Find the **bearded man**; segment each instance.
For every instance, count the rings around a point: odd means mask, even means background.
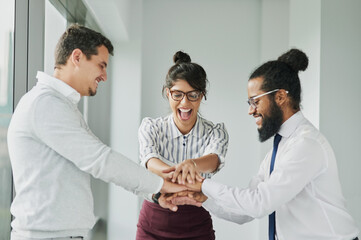
[[[269,239],[290,240],[318,240],[322,239],[335,240],[346,240],[357,239],[359,232],[353,219],[347,210],[339,179],[336,159],[332,148],[325,137],[304,117],[300,109],[301,95],[301,88],[298,72],[307,68],[308,64],[308,59],[305,53],[297,49],[291,49],[276,60],[267,62],[260,66],[252,73],[248,82],[248,93],[249,115],[254,117],[258,129],[260,142],[263,142],[274,136],[273,150],[268,153],[261,165],[257,175],[251,180],[248,188],[230,187],[208,179],[194,185],[188,185],[189,189],[203,193],[188,193],[184,196],[172,199],[173,203],[180,204],[187,204],[187,196],[197,200],[209,211],[218,217],[241,224],[257,218],[268,216],[269,220]]]

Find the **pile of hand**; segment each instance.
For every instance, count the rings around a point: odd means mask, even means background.
[[[191,159],[187,159],[181,163],[171,167],[162,171],[162,176],[165,180],[158,202],[163,208],[167,208],[173,211],[177,211],[177,205],[192,205],[196,206],[201,207],[203,202],[207,200],[207,198],[201,191],[202,184],[204,179],[201,175],[199,171],[197,171],[197,166],[195,162]]]

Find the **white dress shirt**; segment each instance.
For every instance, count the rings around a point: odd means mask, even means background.
[[[356,237],[359,232],[353,219],[347,211],[339,180],[336,160],[332,148],[326,139],[299,111],[286,121],[281,127],[279,133],[282,137],[278,149],[272,174],[269,174],[272,149],[266,156],[260,167],[258,174],[252,180],[248,188],[234,188],[206,179],[203,184],[202,191],[209,199],[202,205],[208,210],[219,217],[241,224],[256,218],[266,217],[276,210],[276,231],[279,240],[350,240]]]
[[[90,130],[77,107],[80,97],[79,93],[65,83],[42,72],[37,73],[38,82],[36,86],[22,97],[13,115],[8,131],[8,141],[9,153],[12,166],[16,195],[11,207],[11,212],[15,218],[12,223],[13,231],[16,235],[31,238],[50,238],[72,236],[85,236],[95,223],[95,219],[93,211],[93,199],[90,184],[90,175],[108,182],[112,182],[128,190],[138,194],[156,193],[160,190],[163,183],[162,179],[146,170],[123,155],[114,151],[99,140]]]
[[[181,133],[175,124],[172,115],[165,117],[160,117],[155,119],[149,118],[144,118],[139,129],[140,156],[141,164],[145,167],[148,160],[152,158],[156,158],[161,160],[170,166],[180,163],[184,160],[198,158],[210,154],[215,154],[218,156],[220,164],[217,170],[211,173],[201,174],[205,177],[210,178],[224,166],[228,145],[228,134],[224,124],[222,123],[214,124],[198,115],[197,120],[194,126],[188,134],[184,135]]]

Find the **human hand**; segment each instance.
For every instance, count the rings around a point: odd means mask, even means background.
[[[181,184],[185,184],[186,182],[191,183],[193,183],[197,181],[203,181],[203,177],[202,177],[197,169],[196,164],[193,159],[187,159],[181,163],[169,168],[162,171],[164,173],[172,173],[172,182],[177,182]]]
[[[202,193],[204,192],[193,192],[189,191],[188,196],[189,197],[195,200],[196,202],[201,203],[205,202],[208,198],[207,196]]]
[[[192,184],[190,183],[186,183],[185,185],[189,191],[196,192],[201,192],[203,181],[203,179],[200,183],[200,181],[196,181],[196,182]]]
[[[162,172],[163,169],[169,169],[167,168],[171,167],[161,160],[157,158],[150,158],[146,163],[146,165],[147,169],[161,177],[166,180],[171,181],[173,174],[173,172],[169,172],[165,173]]]
[[[176,193],[170,194],[168,194],[165,199],[167,202],[171,202],[174,205],[191,205],[199,207],[203,206],[202,205],[202,200],[204,201],[207,199],[204,199],[198,196],[194,196],[193,192],[185,191]],[[199,195],[201,194],[196,194]]]
[[[174,194],[172,194],[162,193],[158,200],[159,205],[163,208],[169,209],[174,212],[175,212],[179,209],[178,208],[176,204],[172,203],[171,199],[167,199],[172,195]]]
[[[170,182],[172,181],[173,173],[174,173],[173,171],[168,173],[164,173],[162,170],[158,175],[164,179]]]
[[[171,193],[180,192],[186,190],[187,190],[187,188],[186,186],[175,183],[170,182],[166,180],[164,180],[163,185],[160,191],[162,193]]]

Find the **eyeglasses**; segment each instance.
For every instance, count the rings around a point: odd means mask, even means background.
[[[276,89],[269,91],[265,93],[252,97],[247,100],[247,102],[249,105],[250,106],[254,109],[258,108],[257,107],[258,102],[254,101],[257,99],[261,97],[272,93],[281,90],[279,89]],[[288,91],[285,92],[288,93]]]
[[[188,100],[192,102],[198,101],[202,94],[200,91],[196,90],[191,91],[187,92],[185,92],[177,90],[170,90],[170,94],[173,100],[177,101],[181,101],[184,97],[186,95]]]

